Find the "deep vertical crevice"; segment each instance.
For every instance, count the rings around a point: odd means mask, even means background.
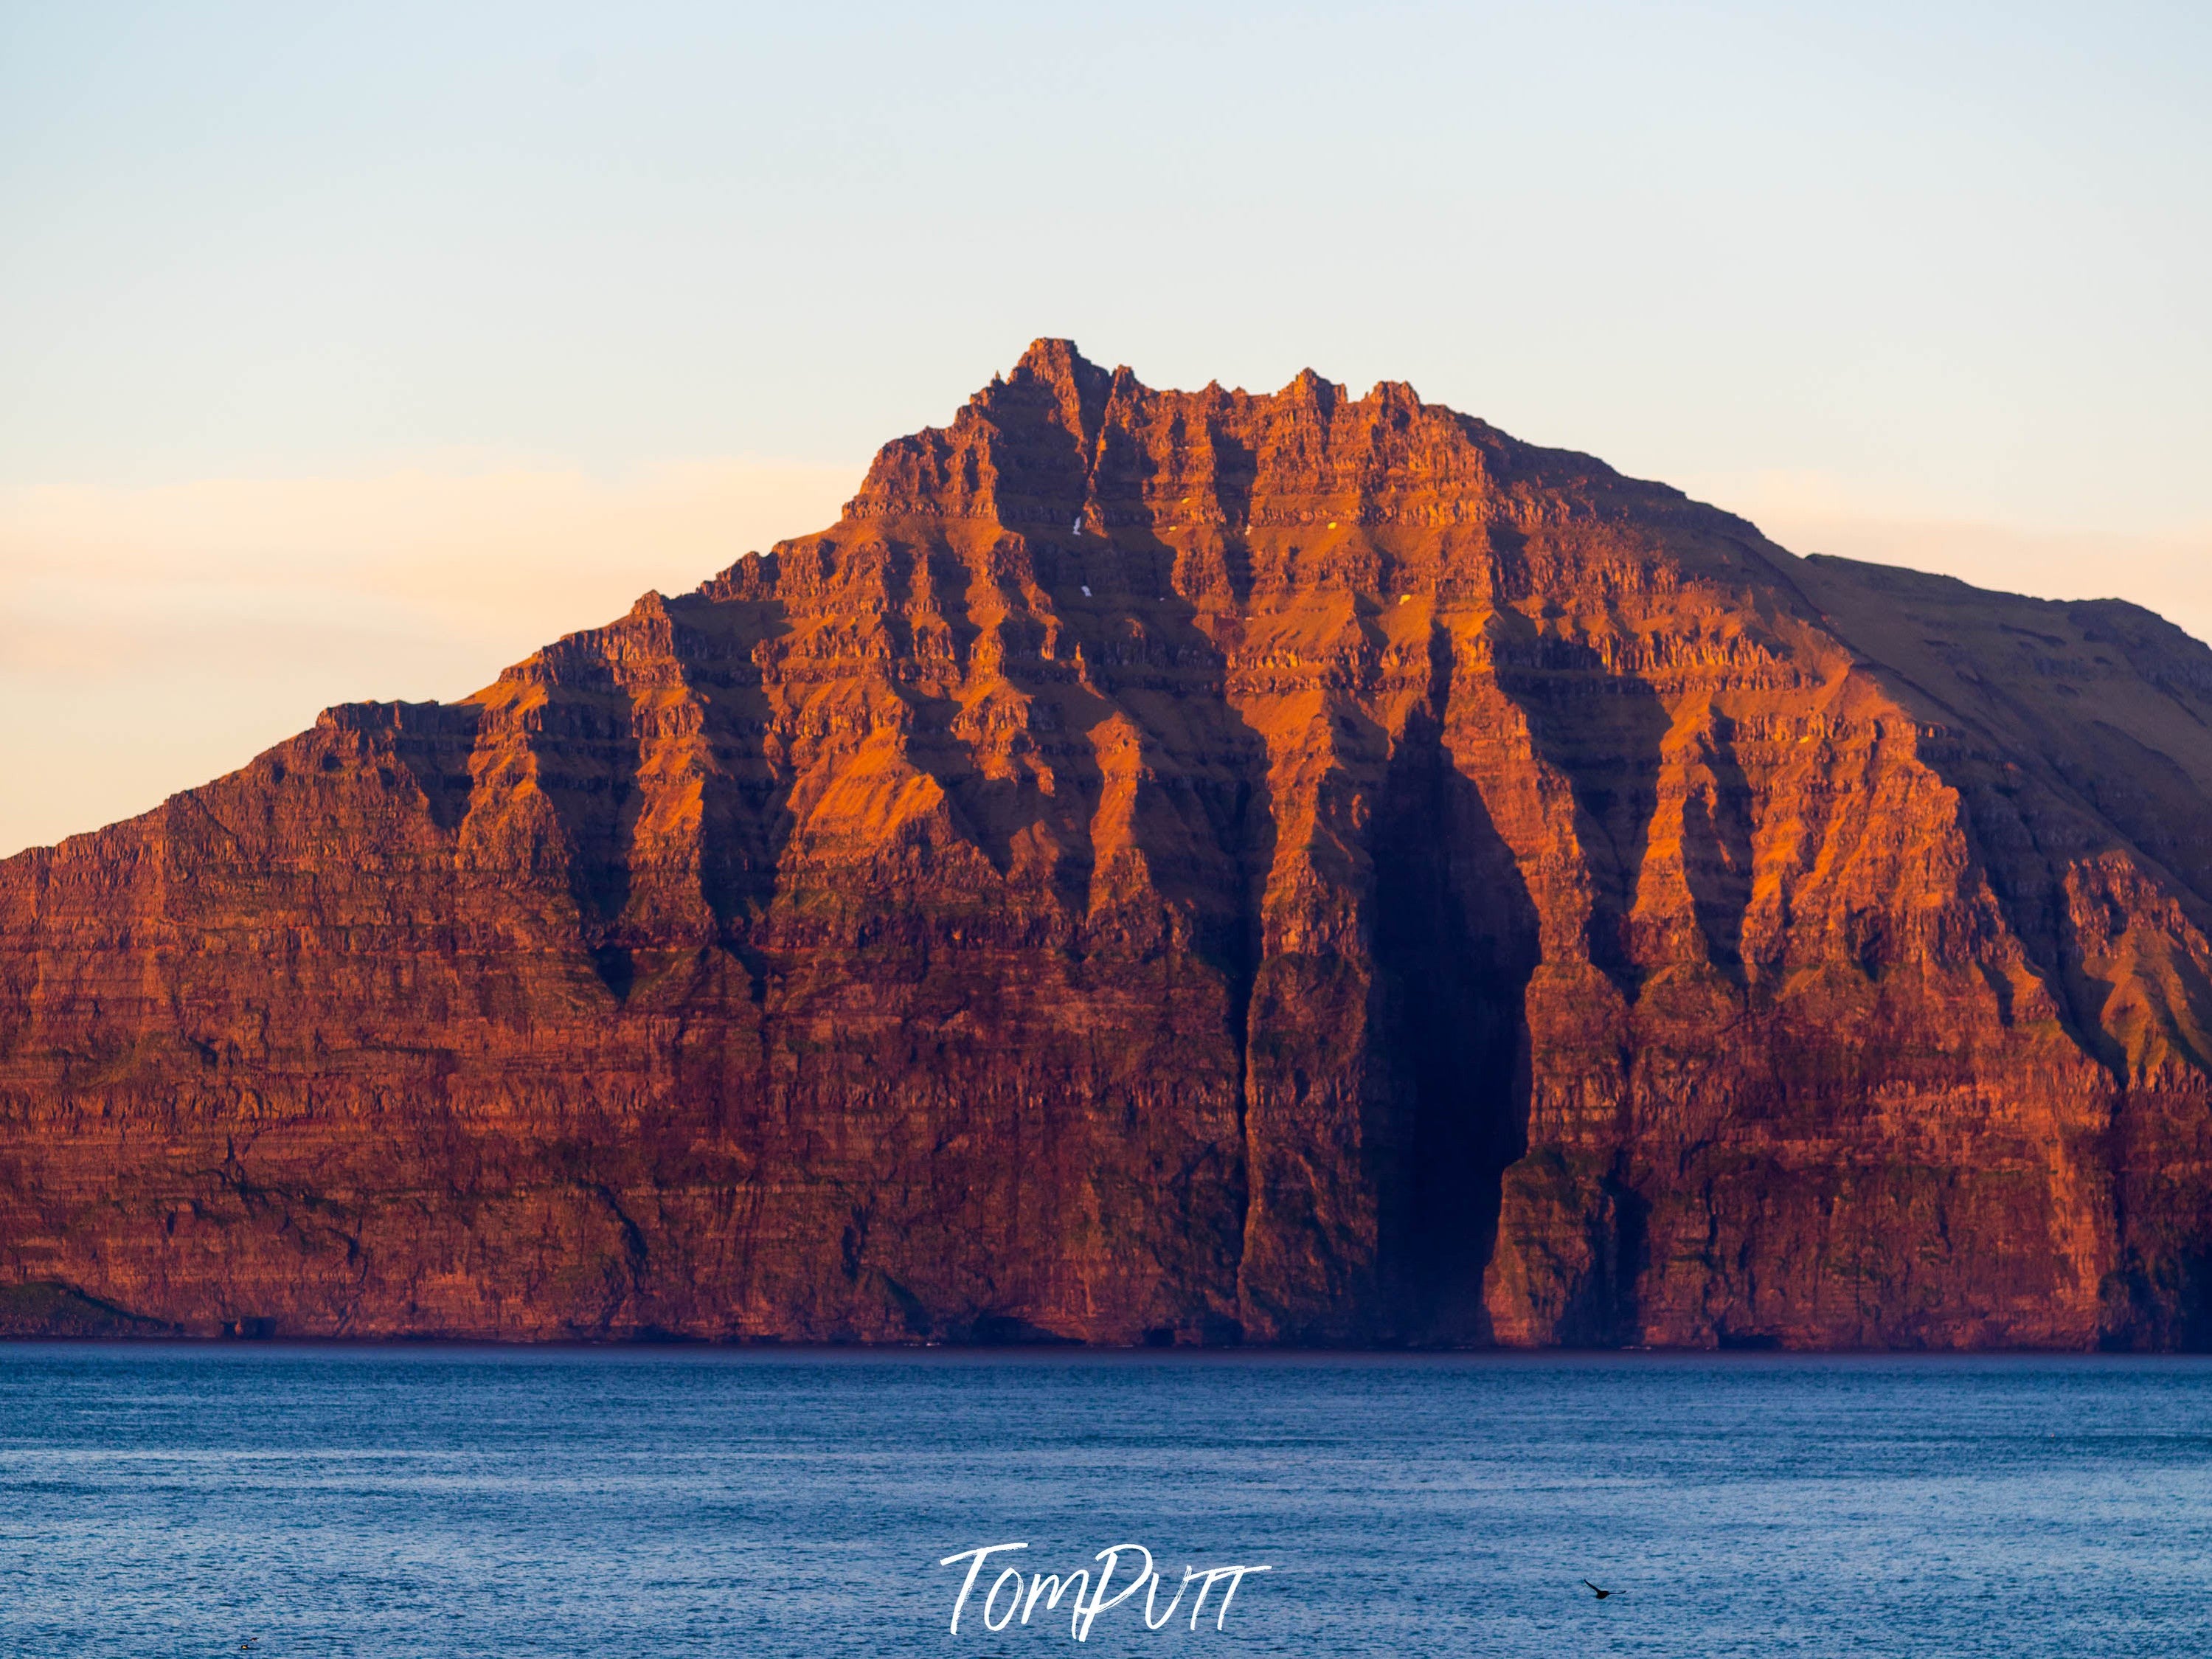
[[[1526,1151],[1529,1093],[1524,996],[1537,961],[1537,917],[1527,887],[1474,783],[1460,771],[1443,736],[1454,669],[1449,637],[1440,629],[1432,638],[1430,696],[1409,715],[1387,773],[1376,842],[1376,965],[1386,998],[1388,1036],[1400,1087],[1411,1094],[1413,1116],[1405,1214],[1395,1229],[1390,1276],[1407,1298],[1406,1328],[1423,1340],[1455,1345],[1488,1340],[1481,1283],[1497,1241],[1504,1170]]]
[[[538,767],[538,781],[564,835],[568,890],[576,908],[583,947],[605,988],[618,1000],[627,995],[631,980],[630,955],[618,933],[630,890],[629,845],[635,820],[640,745],[632,721],[632,699],[599,667],[577,676],[587,683],[573,689],[555,678],[529,734]]]
[[[1736,756],[1735,720],[1717,714],[1713,716],[1698,755],[1711,783],[1691,791],[1683,809],[1683,864],[1694,918],[1705,944],[1708,961],[1738,984],[1743,983],[1742,932],[1752,890],[1753,793]]]

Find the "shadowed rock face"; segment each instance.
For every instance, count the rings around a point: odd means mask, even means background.
[[[1789,555],[1741,520],[1382,386],[1359,399],[1308,373],[1278,394],[1156,392],[1043,341],[951,422],[884,448],[841,523],[546,648],[463,704],[349,705],[238,772],[134,820],[0,864],[0,1278],[11,1322],[291,1334],[1843,1346],[2202,1346],[2212,1210],[2212,651],[2131,605],[2030,601],[1902,571]]]

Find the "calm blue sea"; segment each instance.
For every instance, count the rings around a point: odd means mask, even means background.
[[[0,1654],[130,1656],[811,1656],[1267,1653],[1334,1655],[2191,1655],[2212,1654],[2212,1364],[2196,1360],[1728,1357],[1468,1358],[0,1345]],[[980,1605],[1001,1563],[1066,1575],[1126,1542],[1146,1545],[1166,1571],[1157,1612],[1189,1566],[1252,1565],[1226,1615],[1146,1629],[1141,1596],[1102,1612],[1078,1650],[1066,1601],[990,1634]],[[937,1565],[955,1552],[1019,1540],[1029,1549],[992,1558],[954,1637],[947,1630],[963,1569]]]

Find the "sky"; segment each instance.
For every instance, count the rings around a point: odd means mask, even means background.
[[[111,822],[237,766],[342,700],[462,696],[547,639],[618,616],[647,587],[681,592],[749,550],[830,523],[880,442],[948,417],[1036,336],[1062,335],[1157,386],[1280,386],[1306,366],[1358,389],[1392,378],[1534,441],[1582,449],[1752,517],[1785,546],[1905,562],[2048,597],[2128,597],[2212,635],[2212,6],[2173,4],[1500,5],[695,5],[63,6],[0,0],[0,855]]]

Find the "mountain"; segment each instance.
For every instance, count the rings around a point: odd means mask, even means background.
[[[1156,392],[1044,340],[941,428],[885,447],[839,522],[545,648],[461,703],[349,704],[239,771],[131,821],[0,863],[0,1330],[1177,1343],[2178,1347],[2212,1340],[2212,650],[2129,604],[2039,602],[1897,569],[1789,554],[1740,519],[1380,384],[1362,398],[1308,372],[1277,394]]]

